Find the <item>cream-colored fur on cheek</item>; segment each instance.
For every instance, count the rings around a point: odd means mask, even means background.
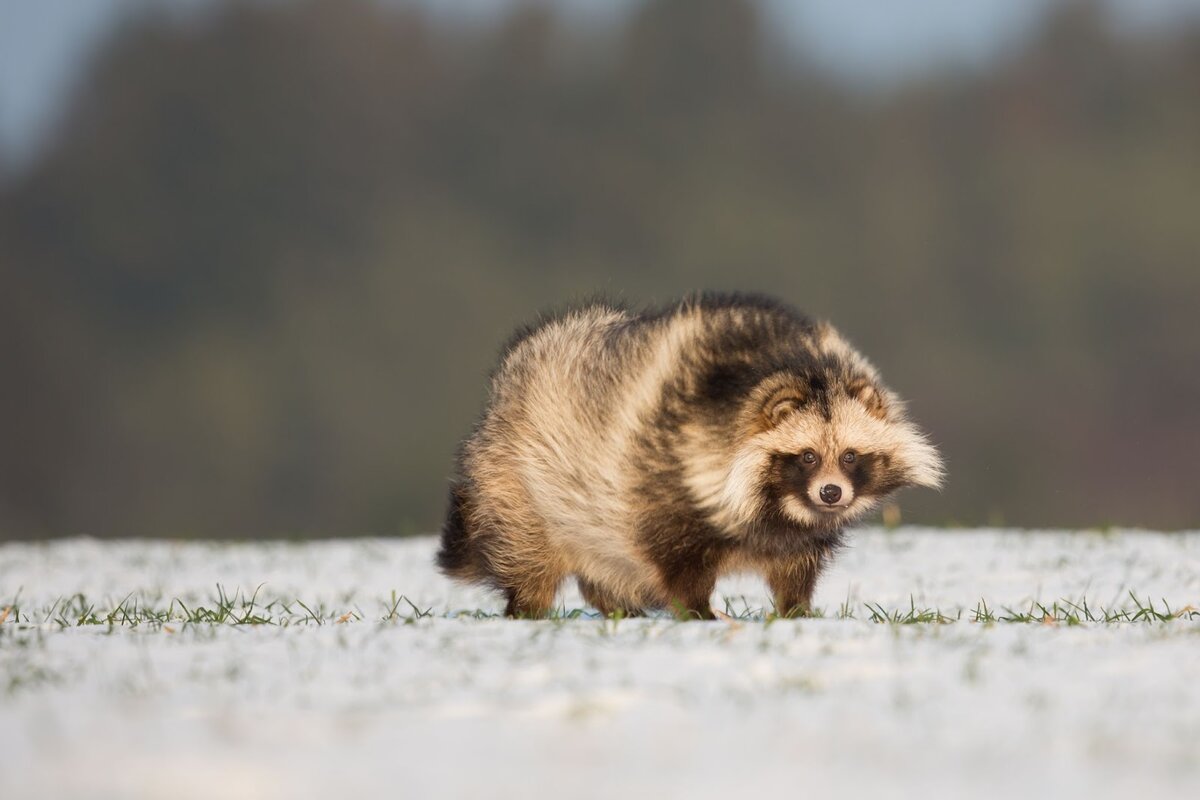
[[[751,443],[736,451],[726,478],[721,498],[720,511],[729,516],[729,521],[739,525],[751,524],[762,511],[762,500],[760,490],[765,480],[770,463],[770,454]]]
[[[919,441],[910,445],[901,457],[910,480],[913,485],[922,486],[936,489],[941,487],[944,480],[945,473],[942,459],[935,448],[925,440],[924,436],[918,433]]]
[[[792,494],[788,494],[784,498],[781,504],[782,509],[784,513],[798,523],[811,526],[816,525],[820,522],[820,514],[809,509],[799,498]]]

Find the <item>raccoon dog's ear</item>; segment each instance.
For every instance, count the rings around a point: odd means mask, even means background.
[[[884,396],[878,387],[871,381],[865,378],[857,378],[850,381],[847,385],[846,390],[850,397],[861,402],[872,416],[882,419],[886,418],[886,405]]]
[[[806,394],[798,387],[788,387],[774,392],[765,403],[762,410],[763,422],[766,428],[774,428],[796,411],[803,406],[807,399]]]

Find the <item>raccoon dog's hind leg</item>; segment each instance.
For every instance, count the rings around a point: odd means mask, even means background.
[[[505,615],[512,617],[542,617],[552,608],[557,591],[566,574],[540,525],[534,520],[513,510],[504,493],[482,494],[472,482],[464,481],[452,487],[450,505],[442,532],[442,544],[436,560],[443,572],[449,576],[488,584],[504,593],[507,600]]]
[[[515,618],[538,618],[547,616],[553,606],[556,593],[565,576],[559,572],[530,570],[511,583],[502,587],[507,599],[505,616]]]
[[[617,614],[627,617],[634,616],[641,616],[643,612],[641,603],[631,602],[580,576],[577,580],[579,589],[586,602],[606,616]]]

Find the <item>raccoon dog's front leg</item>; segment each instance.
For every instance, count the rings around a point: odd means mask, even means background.
[[[580,576],[577,581],[581,593],[587,603],[597,609],[605,616],[616,614],[623,616],[641,616],[643,612],[642,603],[630,601],[622,598],[599,585]]]
[[[816,551],[776,561],[766,567],[764,576],[772,593],[777,615],[785,617],[804,616],[811,612],[811,601],[817,580],[827,561],[827,555],[823,552]]]
[[[711,620],[715,618],[711,606],[711,597],[722,564],[728,554],[729,544],[701,534],[679,533],[650,540],[652,557],[658,568],[664,590],[663,605],[682,618]]]
[[[510,534],[503,542],[505,551],[502,555],[494,554],[492,563],[496,571],[494,581],[503,591],[507,600],[505,615],[514,618],[541,618],[547,616],[553,607],[558,589],[566,577],[565,571],[551,556],[545,547],[532,546],[530,542],[524,542],[524,546],[512,546],[522,544],[519,537]],[[536,540],[542,538],[534,536],[530,540]]]
[[[522,584],[518,586],[505,588],[507,603],[504,615],[511,618],[541,618],[547,616],[553,604],[557,589],[558,582],[536,581]]]

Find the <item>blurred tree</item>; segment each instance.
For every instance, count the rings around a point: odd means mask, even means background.
[[[908,519],[1038,525],[1197,525],[1200,500],[1188,481],[1200,442],[1199,226],[1195,220],[1200,172],[1200,30],[1188,27],[1152,41],[1116,37],[1094,5],[1070,4],[1048,20],[1041,36],[992,74],[938,76],[870,102],[808,70],[773,67],[753,3],[644,2],[612,38],[563,25],[548,5],[521,5],[492,31],[437,28],[412,9],[311,1],[285,4],[230,4],[198,28],[176,28],[150,15],[135,20],[99,57],[51,153],[0,198],[0,537],[88,532],[106,535],[320,535],[429,530],[437,525],[454,447],[478,410],[493,353],[512,327],[543,309],[596,291],[640,303],[700,288],[767,290],[835,322],[874,358],[948,452],[952,479],[945,493],[906,499]]]

